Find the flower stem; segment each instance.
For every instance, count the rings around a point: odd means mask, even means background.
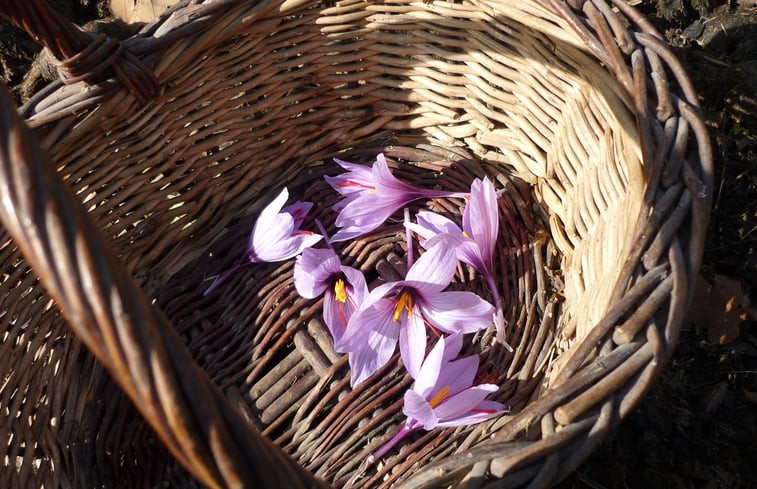
[[[325,241],[329,249],[333,250],[333,247],[327,232],[323,224],[320,220],[320,219],[315,218],[315,222]]]
[[[409,434],[416,429],[409,426],[406,422],[398,431],[393,437],[393,438],[368,457],[368,462],[372,463],[379,459]]]
[[[230,277],[234,273],[240,269],[244,266],[250,262],[242,260],[226,271],[217,277],[207,290],[204,292],[203,296],[207,296]]]
[[[497,285],[492,274],[486,274],[486,281],[492,295],[495,307],[494,321],[497,332],[497,341],[501,343],[508,351],[513,352],[513,348],[505,341],[504,334],[504,318],[502,306]]]

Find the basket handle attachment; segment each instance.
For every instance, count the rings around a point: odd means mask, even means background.
[[[256,487],[301,488],[326,486],[253,428],[231,404],[193,360],[161,311],[154,307],[129,275],[70,188],[64,183],[32,133],[18,115],[5,86],[0,85],[0,219],[78,337],[106,367],[171,452],[190,473],[208,487]]]
[[[135,96],[139,101],[144,103],[152,98],[158,91],[159,83],[151,69],[127,50],[121,42],[102,34],[97,34],[84,31],[54,10],[43,0],[0,0],[0,15],[27,33],[39,44],[45,47],[64,84],[70,84],[82,81],[92,84],[115,75]]]

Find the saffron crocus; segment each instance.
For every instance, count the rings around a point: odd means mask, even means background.
[[[331,249],[323,249],[307,248],[297,257],[294,267],[294,283],[299,294],[303,297],[312,299],[324,294],[323,313],[324,322],[329,330],[335,342],[341,338],[351,316],[359,307],[368,294],[366,282],[362,272],[354,268],[342,265],[336,253]]]
[[[284,188],[278,196],[262,210],[254,226],[247,246],[245,258],[239,263],[219,276],[206,291],[205,296],[211,292],[232,274],[248,262],[275,262],[284,261],[300,254],[303,250],[316,244],[322,239],[322,235],[299,229],[302,223],[313,204],[309,202],[297,202],[287,207],[282,208],[289,196],[287,188]]]
[[[352,372],[351,383],[354,387],[373,374],[390,359],[399,340],[400,352],[404,365],[412,377],[417,377],[426,349],[426,325],[439,336],[438,331],[449,333],[471,333],[490,326],[494,307],[471,291],[443,291],[451,282],[457,264],[455,249],[440,242],[421,256],[408,270],[405,280],[383,284],[372,291],[360,309],[353,314],[342,337],[335,345],[336,350],[348,354]]]
[[[417,224],[406,225],[422,237],[421,245],[425,247],[432,246],[440,240],[446,240],[456,248],[458,259],[472,267],[483,276],[491,292],[496,308],[494,319],[498,340],[508,348],[511,348],[504,340],[504,321],[499,293],[494,274],[494,255],[499,229],[499,215],[496,191],[487,177],[482,180],[477,178],[472,182],[470,196],[463,213],[462,230],[453,222],[445,217],[428,211],[419,211],[416,218]]]
[[[335,177],[325,177],[328,183],[346,198],[333,207],[339,212],[336,222],[337,227],[342,228],[331,238],[332,243],[361,236],[379,227],[395,212],[414,200],[425,198],[446,197],[461,197],[465,194],[454,192],[421,189],[410,185],[401,181],[392,175],[383,154],[379,154],[371,169],[339,160],[334,160],[349,172]]]
[[[475,424],[489,419],[505,411],[504,404],[484,399],[490,394],[497,391],[498,387],[492,384],[483,384],[473,385],[479,365],[479,357],[475,355],[453,360],[460,350],[463,338],[459,335],[453,335],[438,341],[422,364],[412,389],[405,392],[403,412],[408,418],[394,437],[369,457],[371,462],[381,457],[411,432],[421,429],[431,430],[437,427],[454,427]]]

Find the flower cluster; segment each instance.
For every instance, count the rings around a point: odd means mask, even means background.
[[[495,278],[494,254],[499,228],[498,200],[494,187],[487,178],[474,180],[469,194],[420,189],[403,182],[392,175],[384,156],[380,153],[372,167],[335,160],[347,172],[325,180],[344,198],[331,209],[339,213],[335,221],[338,231],[329,239],[323,226],[316,221],[322,234],[302,230],[301,226],[312,206],[308,201],[283,207],[289,195],[286,189],[262,211],[253,229],[244,259],[215,280],[206,294],[218,287],[227,277],[246,263],[283,261],[295,257],[294,281],[298,294],[311,300],[323,296],[323,318],[338,352],[348,354],[353,387],[367,380],[391,359],[399,343],[400,358],[415,384],[405,394],[403,412],[408,418],[395,437],[373,455],[375,460],[414,430],[470,424],[486,420],[506,410],[502,404],[484,399],[499,387],[488,383],[473,385],[479,361],[476,355],[455,359],[461,350],[463,335],[496,326],[498,338],[504,345],[504,320]],[[378,228],[393,214],[415,200],[439,197],[465,198],[466,202],[461,228],[451,220],[429,211],[418,212],[415,222],[411,222],[406,208],[405,229],[408,236],[408,268],[404,279],[379,285],[370,291],[362,271],[342,264],[332,244],[362,236]],[[448,289],[459,261],[469,265],[484,277],[494,300],[494,305],[472,292]],[[417,235],[425,252],[414,262],[412,254],[412,233]],[[439,339],[427,355],[428,331]],[[326,237],[327,248],[312,247]]]

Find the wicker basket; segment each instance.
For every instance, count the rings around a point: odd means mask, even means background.
[[[710,204],[711,148],[689,80],[650,23],[621,0],[536,0],[392,1],[200,0],[182,3],[120,45],[101,37],[91,46],[106,62],[67,61],[61,65],[69,80],[52,84],[21,109],[29,133],[5,99],[2,110],[2,245],[0,249],[1,405],[2,487],[300,487],[320,485],[430,487],[547,487],[570,473],[630,411],[672,354],[700,261]],[[371,380],[351,391],[345,358],[333,352],[319,320],[319,303],[298,298],[292,288],[291,263],[245,268],[207,298],[208,281],[240,258],[257,211],[283,186],[325,208],[334,200],[317,178],[334,172],[332,155],[367,161],[383,150],[404,179],[464,191],[474,176],[488,175],[506,192],[501,201],[501,238],[497,262],[513,355],[494,343],[491,330],[466,343],[502,387],[493,399],[509,403],[512,412],[477,426],[417,434],[374,465],[365,460],[402,423],[402,393],[411,383],[395,359]],[[403,265],[404,239],[392,226],[344,248],[349,261],[377,278],[391,279]],[[461,212],[454,202],[437,199],[423,205],[452,215]],[[456,282],[480,287],[481,279],[460,267]],[[93,68],[104,64],[114,78],[101,80]]]

